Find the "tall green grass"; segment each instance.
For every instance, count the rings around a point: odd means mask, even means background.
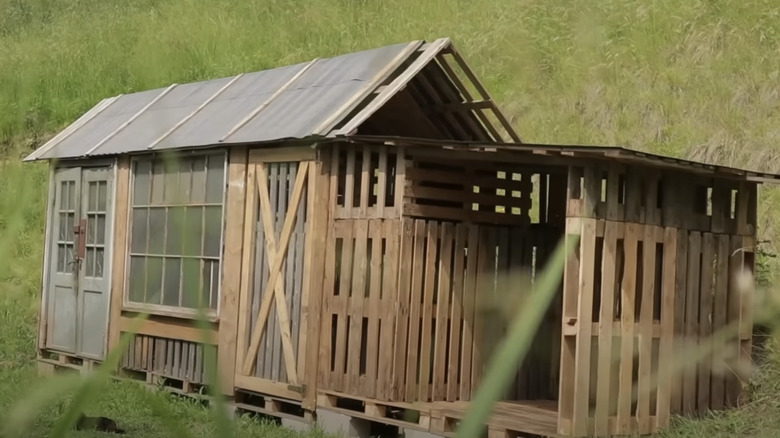
[[[11,406],[33,423],[41,421],[18,396],[35,380],[31,371],[37,331],[35,312],[39,301],[47,171],[44,164],[20,165],[17,160],[106,96],[252,71],[421,38],[451,37],[526,142],[612,144],[724,164],[778,171],[780,123],[780,4],[772,0],[619,1],[471,0],[294,0],[236,1],[158,0],[0,0],[0,181],[0,411],[9,412]],[[780,423],[780,405],[770,397],[780,384],[780,360],[772,344],[754,382],[754,402],[740,410],[713,415],[708,421],[679,420],[669,437],[762,436]],[[190,423],[198,409],[171,403],[170,399],[118,390],[110,403],[144,405],[135,411],[176,416],[185,412]],[[778,223],[773,212],[780,204],[780,191],[765,188],[761,193],[759,234],[770,254],[777,250]],[[66,379],[30,400],[40,402],[61,390],[72,407],[79,407],[79,389],[85,397],[99,393],[103,374],[92,383]],[[63,404],[47,417],[62,433],[74,418]],[[215,431],[211,426],[200,426],[193,431],[182,421],[173,424],[176,436]],[[239,423],[237,433],[254,436],[270,429]],[[478,396],[490,403],[495,382],[488,381]],[[760,263],[766,277],[778,267],[772,258]],[[502,349],[498,352],[514,358],[523,352]],[[479,423],[479,409],[463,429]],[[17,431],[30,429],[20,422]]]

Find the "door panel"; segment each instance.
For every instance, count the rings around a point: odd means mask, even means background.
[[[75,354],[77,347],[76,335],[77,305],[77,286],[76,234],[72,231],[77,220],[79,208],[79,197],[81,182],[81,168],[60,169],[55,172],[55,191],[54,214],[52,222],[52,239],[50,265],[48,304],[47,347]]]
[[[54,212],[50,245],[49,284],[47,296],[47,326],[46,347],[52,349],[89,358],[100,359],[104,358],[109,304],[109,271],[110,267],[109,248],[112,219],[112,203],[113,186],[112,171],[111,167],[89,168],[74,167],[55,170]]]

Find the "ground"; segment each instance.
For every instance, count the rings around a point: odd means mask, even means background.
[[[530,0],[382,0],[271,0],[248,2],[177,0],[143,0],[132,2],[113,0],[0,0],[0,261],[0,411],[4,416],[20,405],[35,384],[34,358],[37,304],[39,299],[47,170],[39,164],[20,165],[18,160],[106,96],[231,75],[410,40],[450,36],[526,142],[613,144],[723,164],[778,171],[780,136],[780,3],[773,0],[747,0],[735,3],[724,0],[654,0],[649,2]],[[751,384],[752,402],[741,409],[700,420],[679,420],[665,438],[752,436],[773,436],[780,423],[780,405],[774,395],[780,386],[780,361],[772,354]],[[144,390],[122,382],[89,403],[89,412],[113,416],[137,436],[170,436],[169,420],[152,414]],[[778,266],[768,255],[777,250],[779,191],[770,187],[761,190],[759,236],[762,241],[759,275],[767,281]],[[207,410],[194,403],[156,394],[195,437],[214,427]],[[48,431],[68,399],[56,396],[54,401],[36,408],[31,436],[40,436]],[[243,419],[239,424],[244,436],[294,436],[274,427]],[[773,286],[766,286],[769,298],[775,296]]]

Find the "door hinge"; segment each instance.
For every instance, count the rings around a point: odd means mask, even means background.
[[[293,391],[299,393],[303,396],[307,395],[306,394],[306,386],[307,385],[304,384],[300,385],[288,385],[288,390]]]

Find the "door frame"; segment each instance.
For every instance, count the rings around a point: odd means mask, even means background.
[[[243,234],[244,234],[241,260],[242,268],[238,302],[238,318],[237,343],[234,376],[234,387],[242,389],[246,389],[270,395],[301,401],[314,398],[315,388],[307,387],[309,380],[306,373],[316,373],[316,369],[307,369],[310,348],[317,348],[318,342],[310,338],[311,321],[306,321],[306,327],[302,317],[298,344],[295,353],[296,366],[301,372],[296,375],[298,383],[294,385],[244,374],[243,369],[249,346],[246,337],[251,336],[254,328],[250,326],[247,310],[251,297],[254,281],[255,225],[257,218],[256,213],[249,208],[259,208],[258,193],[256,186],[247,178],[245,204],[243,210],[245,216]],[[305,229],[304,246],[306,259],[313,257],[311,252],[312,230],[316,216],[312,207],[314,200],[316,171],[318,158],[317,150],[307,145],[287,147],[250,149],[248,154],[247,167],[247,174],[255,175],[254,166],[284,162],[307,163],[304,189],[307,194],[306,202],[308,203],[307,214],[309,223]],[[312,298],[311,280],[304,274],[302,278],[301,309],[309,308]],[[301,338],[305,338],[305,344],[301,346]],[[275,294],[274,288],[270,288],[270,294]],[[267,318],[264,326],[271,323]]]
[[[41,293],[38,316],[38,325],[39,331],[37,341],[38,357],[42,351],[50,350],[47,346],[48,325],[48,309],[50,268],[52,247],[51,238],[53,232],[52,228],[54,221],[54,208],[56,191],[55,178],[56,171],[60,169],[109,167],[111,174],[111,199],[107,207],[111,218],[106,225],[108,234],[106,245],[105,257],[109,262],[105,266],[109,267],[106,280],[109,285],[107,290],[105,338],[103,348],[103,359],[108,352],[110,317],[110,305],[113,292],[112,288],[113,266],[113,257],[115,238],[114,233],[115,225],[117,166],[118,158],[99,158],[97,159],[51,161],[49,165],[49,174],[46,207],[46,214],[44,232],[44,249],[41,282]],[[50,349],[55,352],[59,350]]]

